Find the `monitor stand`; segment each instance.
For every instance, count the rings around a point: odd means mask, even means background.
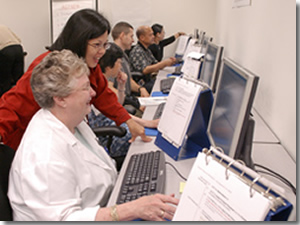
[[[245,134],[243,144],[240,153],[234,158],[242,160],[249,168],[254,169],[254,164],[252,158],[252,147],[253,135],[254,131],[255,123],[254,119],[250,116],[248,122],[247,129]]]

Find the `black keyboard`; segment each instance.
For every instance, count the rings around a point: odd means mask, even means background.
[[[165,170],[165,160],[164,153],[158,150],[145,153],[140,153],[132,155],[131,157],[125,173],[116,203],[120,204],[131,201],[143,196],[150,195],[157,193],[164,193],[165,179],[166,179]]]
[[[166,102],[162,102],[164,103],[160,103],[157,108],[153,117],[153,120],[158,119],[160,119],[161,116],[165,106]]]
[[[161,92],[165,93],[165,94],[169,93],[173,84],[175,80],[175,78],[165,78],[167,79],[162,79],[160,82],[160,86]]]

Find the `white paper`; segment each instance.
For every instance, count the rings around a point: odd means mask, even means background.
[[[158,97],[139,97],[138,99],[140,103],[141,106],[153,106],[158,105],[162,103],[166,102],[168,97],[164,96],[160,96]]]
[[[181,145],[185,136],[189,124],[196,104],[201,90],[202,86],[193,82],[186,80],[187,79],[177,77],[174,82],[167,101],[158,126],[158,129],[166,139],[171,141],[177,147]]]
[[[206,164],[206,154],[200,152],[197,157],[189,176],[178,206],[177,207],[173,220],[176,221],[263,221],[265,218],[271,206],[271,202],[261,194],[252,189],[253,197],[250,197],[250,187],[232,172],[228,169],[228,179],[226,179],[225,172],[226,168],[217,161],[208,156],[208,164]]]
[[[196,41],[196,39],[192,39],[189,41],[184,54],[183,59],[185,61],[187,57],[190,54],[188,53],[195,52],[199,52],[199,54],[201,50],[201,46],[200,44],[196,44],[197,39]]]
[[[197,52],[190,52],[188,56],[184,62],[184,63],[181,70],[183,72],[184,76],[194,79],[198,79],[199,72],[200,68],[200,66],[202,62],[201,58],[204,57],[204,54]]]
[[[67,21],[72,14],[79,10],[87,8],[96,9],[96,1],[94,0],[52,0],[52,41],[54,42],[61,32]]]
[[[179,55],[183,55],[187,46],[188,42],[190,37],[187,35],[182,35],[181,37],[180,35],[178,42],[175,53]]]

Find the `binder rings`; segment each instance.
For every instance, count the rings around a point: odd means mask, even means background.
[[[211,110],[213,102],[213,96],[212,91],[208,88],[203,87],[199,94],[194,96],[196,98],[196,102],[192,110],[191,119],[187,123],[187,128],[184,134],[184,139],[180,143],[174,144],[169,138],[165,136],[162,130],[158,129],[158,133],[155,140],[155,144],[171,157],[175,160],[181,160],[196,157],[199,151],[201,151],[203,147],[209,148],[210,144],[208,137],[206,133]],[[166,107],[168,107],[169,100],[175,92],[174,87],[173,86],[170,93],[163,113],[165,113]],[[168,124],[168,130],[174,130],[175,124]],[[202,85],[195,81],[187,80],[194,85]],[[169,112],[166,116],[170,118],[172,117],[173,111],[170,115]],[[164,115],[162,115],[160,123],[164,120]],[[182,79],[187,82],[186,78],[175,78],[178,79]],[[180,131],[184,128],[180,127]],[[176,83],[172,84],[176,86]],[[176,93],[179,95],[181,93]]]
[[[190,173],[178,206],[173,219],[175,221],[197,221],[201,220],[208,221],[283,221],[287,220],[294,206],[284,198],[282,188],[264,178],[248,167],[244,165],[242,161],[235,160],[224,154],[220,148],[211,147],[209,150],[205,148],[198,155],[194,165]]]

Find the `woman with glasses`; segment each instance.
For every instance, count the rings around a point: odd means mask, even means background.
[[[104,149],[97,143],[95,135],[83,119],[91,111],[91,99],[95,97],[96,93],[90,85],[89,75],[90,71],[84,61],[68,50],[50,52],[33,70],[31,78],[31,86],[34,97],[41,109],[37,111],[30,121],[14,159],[10,172],[8,194],[13,211],[13,220],[18,221],[104,221],[118,221],[133,220],[138,218],[146,220],[159,220],[172,219],[178,200],[172,196],[158,194],[151,196],[145,196],[133,201],[111,207],[105,207],[117,178],[117,172],[113,162]]]
[[[41,108],[34,99],[30,86],[30,79],[32,71],[49,52],[56,50],[68,49],[75,53],[80,57],[84,58],[90,70],[90,74],[89,79],[92,87],[96,93],[91,102],[96,108],[106,116],[113,120],[119,125],[125,122],[128,126],[132,136],[130,142],[134,141],[137,136],[141,136],[142,140],[146,142],[151,141],[151,138],[147,137],[144,132],[144,128],[140,125],[133,121],[127,111],[118,102],[117,96],[107,87],[107,82],[98,64],[99,60],[104,54],[108,45],[108,36],[110,32],[110,25],[107,19],[94,10],[88,9],[84,9],[73,14],[67,22],[62,32],[54,43],[49,47],[49,51],[42,54],[36,58],[14,88],[4,94],[0,100],[0,141],[16,150],[31,118]]]

